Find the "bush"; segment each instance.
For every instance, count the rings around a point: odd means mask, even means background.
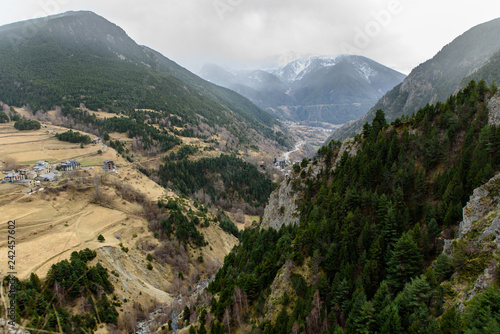
[[[55,135],[57,139],[61,141],[65,141],[73,143],[81,143],[81,147],[83,147],[83,144],[89,144],[92,142],[91,138],[87,135],[83,135],[78,132],[74,132],[70,130],[63,133]]]
[[[36,130],[41,128],[41,124],[37,121],[31,120],[21,119],[16,122],[15,121],[14,127],[18,130]]]
[[[220,225],[222,229],[226,232],[231,234],[238,238],[239,238],[239,231],[238,229],[232,221],[228,218],[225,218],[220,221]]]
[[[2,111],[0,111],[0,123],[7,123],[9,122],[9,118],[6,113],[5,113]]]
[[[99,234],[97,238],[98,241],[100,242],[104,242],[105,240],[105,239],[102,234]]]

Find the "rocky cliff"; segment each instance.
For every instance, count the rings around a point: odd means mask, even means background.
[[[500,124],[500,92],[497,92],[497,94],[493,96],[490,100],[488,104],[489,114],[489,124],[499,126]]]
[[[445,240],[444,253],[449,255],[455,268],[455,272],[450,281],[449,288],[455,292],[457,297],[456,301],[461,309],[465,302],[492,285],[498,275],[498,263],[500,259],[500,175],[499,173],[484,185],[474,190],[473,194],[463,210],[463,221],[459,224],[458,237],[452,240]]]
[[[298,211],[298,200],[302,198],[301,193],[305,187],[304,180],[300,174],[291,172],[287,177],[273,193],[271,194],[263,215],[261,228],[272,228],[279,230],[282,225],[288,226],[299,224],[300,213]],[[352,156],[356,155],[361,143],[356,142],[352,137],[345,140],[339,150],[331,171],[334,172],[336,166],[345,152]],[[313,163],[309,163],[307,167],[302,168],[307,174],[309,178],[317,178],[326,165],[322,159]]]
[[[268,228],[270,227],[279,230],[282,225],[296,225],[299,221],[299,215],[297,211],[297,201],[300,197],[299,192],[293,187],[294,183],[293,180],[295,176],[290,176],[280,184],[280,185],[270,196],[269,201],[265,209],[262,221],[262,228]]]

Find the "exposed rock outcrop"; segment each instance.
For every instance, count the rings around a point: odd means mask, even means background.
[[[489,114],[489,124],[492,125],[500,125],[500,93],[499,91],[496,95],[491,98],[488,104]]]
[[[272,228],[279,230],[284,225],[286,226],[298,224],[300,220],[297,201],[301,198],[300,194],[302,181],[299,175],[291,173],[270,196],[269,201],[264,212],[261,228]],[[331,170],[334,171],[336,166],[341,159],[342,155],[346,152],[351,156],[356,155],[361,144],[357,142],[352,138],[344,140]],[[305,168],[310,173],[310,177],[317,177],[325,167],[324,161],[318,161],[315,165],[311,164]]]
[[[457,286],[465,284],[469,287],[460,291],[459,308],[463,308],[466,301],[467,301],[493,284],[498,274],[498,260],[500,256],[500,174],[499,173],[484,185],[474,190],[473,194],[467,204],[463,209],[463,220],[459,226],[457,239],[445,240],[445,246],[443,252],[451,256],[456,266],[456,272],[452,279]]]
[[[460,224],[459,229],[459,238],[462,238],[468,234],[471,230],[483,227],[480,239],[493,234],[497,237],[500,230],[500,221],[498,218],[492,219],[486,219],[491,216],[497,214],[500,209],[499,203],[500,195],[500,174],[498,174],[490,180],[484,185],[475,189],[469,201],[463,210],[463,220]]]
[[[344,153],[345,152],[346,152],[352,157],[356,155],[358,151],[361,146],[362,145],[353,138],[349,138],[345,140],[344,140],[338,154],[332,169],[334,171],[337,165],[340,161]]]
[[[262,221],[262,228],[272,228],[279,230],[282,225],[295,225],[299,223],[299,215],[297,211],[297,201],[299,198],[299,193],[293,189],[293,180],[289,178],[283,181],[278,188],[271,193],[268,204],[265,209]]]

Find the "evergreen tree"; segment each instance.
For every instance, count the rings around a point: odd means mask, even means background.
[[[358,333],[369,334],[375,332],[376,324],[375,314],[375,310],[371,302],[367,301],[362,305],[361,311],[359,315],[355,321],[355,332]]]
[[[389,259],[394,246],[398,240],[398,234],[397,227],[398,225],[396,219],[396,213],[390,201],[387,205],[387,213],[384,220],[383,225],[382,233],[386,246],[386,251],[385,255],[386,259]]]
[[[423,265],[423,257],[419,250],[410,233],[404,233],[396,244],[388,262],[387,275],[387,281],[392,290],[396,292],[401,290],[406,282],[407,283],[420,272]]]
[[[436,262],[434,269],[435,275],[438,282],[441,282],[450,278],[453,273],[453,268],[450,259],[446,254],[442,253],[437,257]]]
[[[456,307],[451,307],[442,315],[440,323],[440,328],[443,334],[456,334],[460,333],[460,316],[457,312],[455,308]]]
[[[380,130],[388,125],[385,118],[385,114],[383,110],[379,109],[376,112],[374,119],[372,122],[372,127],[371,131],[372,135],[376,137],[378,134]]]
[[[393,304],[391,304],[384,309],[381,313],[381,317],[384,322],[380,330],[381,333],[388,334],[397,334],[401,333],[402,329],[401,322],[401,318],[399,314],[399,310],[397,306]]]

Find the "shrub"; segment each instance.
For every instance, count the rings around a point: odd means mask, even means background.
[[[37,121],[31,120],[21,119],[16,122],[15,121],[14,127],[18,130],[36,130],[41,128],[41,124]]]

